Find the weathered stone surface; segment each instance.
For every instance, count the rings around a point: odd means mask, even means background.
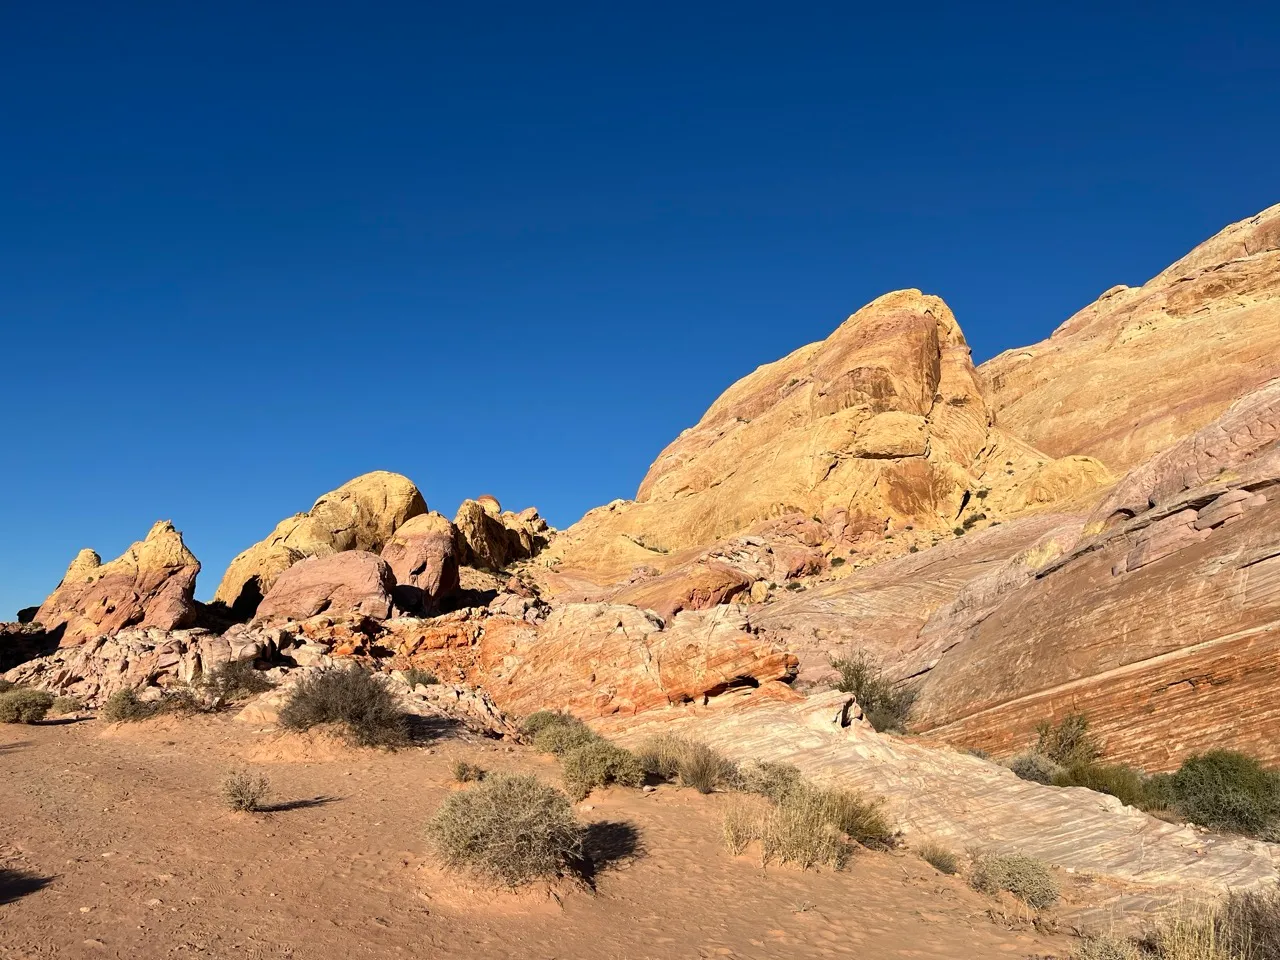
[[[444,516],[430,511],[410,519],[393,534],[380,555],[389,564],[396,581],[394,595],[397,608],[407,614],[435,613],[442,600],[459,589],[458,532]]]
[[[1280,209],[1280,204],[1228,227],[1139,288],[1116,287],[1063,323],[1046,342],[1006,351],[978,369],[989,388],[991,406],[1000,425],[1053,456],[1087,453],[1117,473],[1139,464],[1215,419],[1232,401],[1275,376],[1280,347]]]
[[[252,615],[279,575],[303,558],[328,555],[349,550],[380,552],[400,526],[410,519],[428,511],[422,495],[411,481],[401,475],[384,471],[376,471],[358,477],[319,498],[310,510],[281,521],[268,537],[234,558],[217,589],[214,600],[224,603],[245,619]]]
[[[668,625],[654,615],[632,607],[603,604],[570,604],[553,611],[536,634],[526,630],[495,632],[487,628],[480,640],[484,686],[506,712],[520,716],[542,709],[564,709],[583,717],[636,713],[673,703],[705,699],[741,683],[751,685],[793,677],[796,659],[755,634],[743,608],[731,606],[677,614]]]
[[[390,617],[395,580],[389,565],[376,555],[365,551],[352,550],[326,556],[311,557],[298,561],[278,576],[258,608],[257,619],[263,621],[274,619],[304,620],[324,613],[361,615],[380,619]]]
[[[797,703],[769,695],[769,683],[756,690],[733,691],[704,705],[686,705],[630,717],[620,715],[595,721],[595,727],[625,745],[636,745],[652,732],[671,732],[706,742],[738,761],[754,759],[792,763],[817,782],[856,788],[884,799],[890,820],[904,829],[909,843],[934,837],[957,851],[972,847],[1016,851],[1087,874],[1111,877],[1177,897],[1195,889],[1217,891],[1272,886],[1280,876],[1280,862],[1274,845],[1201,832],[1152,818],[1111,797],[1080,788],[1060,789],[1022,781],[1002,766],[961,753],[876,733],[856,719],[856,708],[844,694],[832,693]]]
[[[495,571],[504,569],[509,563],[534,556],[548,544],[552,531],[533,507],[519,513],[502,512],[495,498],[487,497],[484,501],[466,500],[461,504],[454,522],[459,535],[460,559],[463,564]]]
[[[197,615],[193,592],[200,565],[170,521],[158,521],[143,540],[135,543],[121,556],[103,565],[92,550],[82,550],[73,560],[57,589],[45,600],[34,618],[48,633],[60,633],[62,646],[70,646],[133,626],[155,627],[166,631],[191,624]]]
[[[275,653],[272,644],[261,636],[221,636],[199,629],[171,631],[151,627],[122,630],[111,635],[101,635],[75,646],[62,648],[49,655],[25,663],[7,672],[6,679],[62,695],[75,696],[91,706],[98,706],[117,690],[130,689],[141,692],[185,684],[231,660],[253,660],[269,658]]]
[[[637,566],[649,565],[664,572],[689,548],[703,548],[763,521],[787,515],[816,518],[850,543],[908,527],[939,531],[951,529],[973,493],[985,490],[987,516],[1038,508],[1063,496],[1080,496],[1111,478],[1103,466],[1085,457],[1060,464],[995,428],[960,328],[943,300],[912,289],[886,294],[854,314],[829,337],[760,368],[728,389],[694,427],[683,432],[653,463],[633,502],[618,501],[590,513],[563,535],[554,552],[565,570],[582,570],[602,584],[625,580]]]

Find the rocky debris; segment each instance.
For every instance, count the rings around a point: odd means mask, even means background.
[[[72,562],[57,589],[42,603],[34,618],[48,633],[59,635],[61,644],[68,647],[95,637],[138,626],[172,630],[192,624],[197,614],[193,593],[200,564],[184,543],[181,535],[169,521],[156,522],[143,541],[135,542],[122,556],[104,564],[93,550],[82,550]]]
[[[495,629],[491,620],[480,637],[480,666],[484,685],[504,711],[519,717],[540,709],[564,709],[583,717],[636,713],[675,703],[707,699],[733,687],[793,678],[796,658],[758,635],[741,607],[729,606],[679,613],[669,622],[630,606],[602,604],[571,604],[554,609],[540,628]]]
[[[459,533],[446,517],[431,511],[412,518],[398,528],[380,554],[390,567],[396,581],[394,595],[396,608],[404,614],[430,614],[439,611],[440,602],[457,591],[460,585],[458,554]]]
[[[255,615],[259,603],[282,573],[302,559],[353,550],[380,552],[403,523],[428,511],[424,499],[412,482],[398,474],[377,470],[358,477],[319,498],[310,510],[281,521],[267,538],[238,555],[229,566],[215,594],[215,601],[227,605],[243,620]]]
[[[5,679],[62,695],[75,696],[90,706],[100,706],[112,693],[124,689],[158,694],[165,689],[185,684],[231,660],[271,660],[276,653],[271,644],[260,637],[219,636],[200,629],[170,631],[154,627],[121,630],[110,635],[102,635],[75,646],[61,648],[49,655],[25,663],[5,673]]]
[[[1217,418],[1232,401],[1276,376],[1275,358],[1280,354],[1280,208],[1280,204],[1227,228],[1139,288],[1115,287],[1065,322],[1046,340],[1033,346],[1009,350],[978,368],[989,389],[990,404],[1001,426],[1053,456],[1087,453],[1118,473],[1138,465]]]
[[[1265,888],[1280,880],[1280,855],[1274,845],[1204,832],[1155,819],[1112,798],[1083,788],[1057,789],[1023,781],[997,764],[959,752],[873,732],[866,724],[850,721],[847,694],[831,693],[797,702],[769,695],[769,683],[756,690],[737,690],[709,702],[650,712],[636,717],[609,717],[592,724],[625,746],[634,746],[652,733],[673,733],[705,742],[737,761],[760,760],[795,764],[805,776],[824,784],[855,788],[885,799],[888,817],[903,829],[908,843],[933,838],[958,851],[973,847],[1012,850],[1093,876],[1106,876],[1178,897],[1189,888],[1207,890]]]
[[[533,507],[518,513],[502,512],[496,499],[486,496],[483,501],[465,500],[460,506],[454,523],[459,535],[460,563],[493,571],[503,570],[512,562],[533,557],[547,545],[553,532]]]
[[[1083,457],[1059,464],[996,427],[958,324],[943,300],[907,289],[882,296],[850,317],[828,338],[761,367],[729,388],[695,425],[670,444],[649,469],[634,502],[619,501],[590,513],[566,533],[556,554],[565,569],[584,571],[601,583],[620,583],[638,566],[651,565],[663,572],[679,563],[683,551],[747,532],[754,524],[791,514],[820,521],[842,542],[853,543],[901,529],[951,530],[972,494],[984,488],[987,516],[1039,508],[1056,495],[1084,496],[1110,477],[1097,462]]]
[[[382,619],[390,616],[393,603],[392,592],[397,584],[389,564],[375,554],[359,550],[350,550],[340,553],[305,558],[294,564],[278,576],[259,606],[256,619],[262,621],[277,619],[304,620],[322,614],[352,614]]]

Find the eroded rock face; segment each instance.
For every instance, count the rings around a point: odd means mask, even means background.
[[[583,717],[630,714],[715,695],[736,685],[757,685],[794,676],[796,658],[756,634],[741,608],[727,607],[678,614],[668,623],[634,607],[604,604],[570,604],[553,611],[536,633],[529,630],[485,631],[480,640],[480,657],[486,688],[506,712],[520,717],[541,709],[564,709]]]
[[[996,428],[962,334],[949,308],[939,298],[908,289],[885,295],[854,314],[828,338],[763,367],[731,386],[694,427],[683,432],[653,463],[633,503],[619,501],[592,512],[565,534],[559,554],[565,568],[593,572],[600,582],[619,582],[642,564],[666,571],[673,556],[742,532],[760,522],[788,515],[815,518],[845,540],[880,536],[899,528],[950,530],[970,495],[983,488],[990,513],[1034,509],[1062,495],[1077,496],[1110,479],[1104,467],[1085,457],[1059,464]]]
[[[402,612],[416,615],[436,612],[441,601],[459,589],[458,532],[444,516],[433,511],[412,518],[398,528],[382,550],[381,556],[389,564],[396,581],[394,592],[396,607]]]
[[[121,556],[103,565],[93,550],[82,550],[73,560],[57,589],[47,598],[36,613],[34,620],[50,633],[61,631],[61,646],[72,646],[98,636],[109,635],[129,627],[153,627],[170,631],[193,623],[196,617],[194,590],[200,564],[183,542],[181,534],[167,521],[156,522],[143,541],[136,542]]]
[[[1280,209],[1280,204],[1228,227],[1139,288],[1116,287],[1063,323],[1046,342],[1004,352],[978,369],[990,389],[990,403],[1001,426],[1053,456],[1088,454],[1119,473],[1139,464],[1215,419],[1232,401],[1274,376],[1280,349]]]
[[[353,550],[379,552],[406,521],[427,512],[425,501],[414,484],[401,475],[384,471],[375,471],[356,478],[318,499],[310,511],[282,520],[267,538],[238,555],[231,563],[218,588],[214,600],[228,605],[241,617],[251,617],[280,574],[302,559]]]
[[[551,532],[545,520],[532,508],[516,513],[501,510],[495,498],[486,496],[480,500],[464,500],[453,522],[459,534],[460,560],[463,564],[493,571],[504,569],[509,563],[534,556],[548,543]]]
[[[304,620],[323,613],[335,615],[356,615],[382,619],[390,616],[393,603],[392,592],[396,585],[391,569],[383,559],[366,551],[353,550],[326,556],[311,557],[298,561],[278,576],[258,607],[257,618],[260,622],[275,619]]]

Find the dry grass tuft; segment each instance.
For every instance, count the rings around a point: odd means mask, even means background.
[[[269,780],[263,775],[253,775],[246,771],[233,771],[224,780],[221,787],[223,799],[232,810],[244,812],[257,812],[270,791]]]
[[[959,870],[959,859],[955,853],[944,845],[937,841],[930,840],[922,843],[916,848],[917,855],[940,872],[949,875],[955,875]]]
[[[705,794],[720,789],[732,789],[737,786],[738,774],[736,766],[722,754],[705,744],[670,734],[659,734],[647,739],[636,753],[644,771],[662,779],[678,781],[682,786],[691,787]]]
[[[463,783],[481,781],[485,776],[485,770],[477,765],[461,760],[456,760],[452,767],[452,775],[455,782]]]
[[[561,759],[566,788],[573,799],[580,800],[585,799],[593,789],[611,784],[633,787],[643,786],[645,772],[638,759],[630,752],[603,739],[582,744],[568,751]]]
[[[995,895],[1002,891],[1007,891],[1027,905],[1036,909],[1042,909],[1055,903],[1059,897],[1059,888],[1047,865],[1040,860],[1021,854],[980,854],[975,859],[969,877],[970,884],[974,889],[989,895]]]
[[[203,676],[200,681],[201,691],[216,704],[237,702],[268,691],[274,688],[274,684],[249,661],[227,661]]]
[[[400,708],[395,696],[381,680],[358,666],[325,670],[303,678],[293,689],[288,700],[279,713],[280,724],[286,728],[304,730],[323,724],[338,724],[350,740],[359,745],[396,747],[408,742],[408,721]]]

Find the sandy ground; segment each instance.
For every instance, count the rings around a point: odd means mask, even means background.
[[[705,957],[782,958],[969,958],[1066,956],[1070,941],[991,921],[988,900],[908,854],[861,853],[841,872],[760,866],[751,856],[730,857],[719,844],[719,798],[665,785],[648,794],[633,790],[598,792],[581,806],[600,865],[593,891],[564,885],[519,895],[488,891],[469,878],[437,870],[421,834],[422,823],[451,788],[451,763],[461,756],[492,770],[531,772],[556,781],[559,764],[528,751],[449,732],[426,748],[388,752],[352,749],[322,738],[255,729],[226,717],[194,717],[112,727],[93,720],[32,726],[0,725],[0,868],[23,873],[0,883],[0,958],[293,958],[323,960],[399,957],[532,958],[587,960]],[[278,809],[266,814],[232,814],[220,802],[219,783],[234,766],[267,774]]]

